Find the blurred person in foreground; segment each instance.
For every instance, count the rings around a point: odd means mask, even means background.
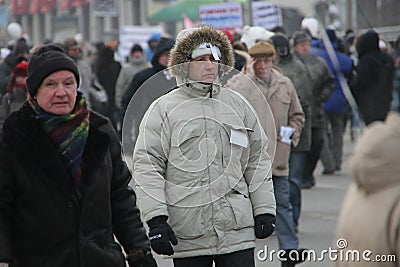
[[[227,83],[227,87],[242,94],[252,105],[261,121],[264,130],[268,136],[276,136],[277,140],[275,156],[273,160],[272,173],[275,197],[277,206],[276,213],[276,231],[279,243],[279,248],[285,251],[282,262],[282,266],[289,267],[304,261],[304,258],[293,260],[289,259],[289,253],[296,253],[301,256],[303,249],[298,250],[299,242],[293,223],[293,211],[290,201],[290,187],[288,178],[289,172],[289,158],[291,146],[297,147],[304,122],[304,114],[294,86],[290,79],[277,70],[273,68],[273,61],[276,53],[273,44],[267,41],[259,41],[248,50],[251,58],[246,69],[247,71],[246,75],[251,79],[252,83],[250,83],[246,76],[240,75],[233,76]],[[269,105],[273,114],[273,118],[266,118],[266,114],[262,111],[264,105]],[[276,135],[268,134],[268,124],[275,123]]]
[[[0,262],[5,266],[40,266],[65,267],[88,266],[107,267],[126,266],[126,259],[130,267],[156,266],[140,216],[140,212],[135,204],[136,198],[133,190],[128,185],[131,177],[126,166],[121,158],[121,147],[111,124],[108,119],[87,109],[83,94],[77,91],[80,77],[76,63],[58,46],[48,45],[40,48],[31,56],[28,67],[28,78],[26,82],[29,94],[28,101],[18,110],[10,115],[5,122],[3,134],[0,143]],[[121,245],[127,256],[122,253]],[[119,243],[114,240],[115,235]]]
[[[266,238],[274,232],[275,212],[275,201],[271,176],[271,161],[267,152],[268,140],[252,108],[241,95],[223,88],[219,83],[220,76],[233,67],[233,57],[232,48],[226,35],[222,32],[207,26],[180,31],[175,45],[171,52],[169,63],[170,72],[177,80],[178,88],[154,101],[147,111],[142,121],[133,157],[135,189],[138,195],[138,204],[149,227],[149,237],[153,250],[160,255],[172,255],[174,267],[203,267],[220,266],[255,267],[254,250],[256,238]]]
[[[341,267],[369,267],[388,266],[392,267],[399,266],[400,252],[400,181],[399,177],[400,167],[398,156],[400,149],[400,114],[396,112],[391,112],[384,122],[379,121],[372,123],[364,130],[355,147],[350,162],[350,170],[352,181],[344,199],[340,212],[337,229],[337,240],[345,240],[346,247],[339,251],[345,255],[354,255],[354,251],[359,252],[361,261],[336,261],[334,266]]]

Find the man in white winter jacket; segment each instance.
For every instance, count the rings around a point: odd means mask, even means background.
[[[217,266],[255,266],[254,257],[255,238],[266,238],[274,232],[275,214],[275,201],[271,176],[271,160],[267,152],[268,140],[253,109],[241,95],[222,87],[219,81],[224,72],[233,65],[232,48],[225,34],[208,26],[183,31],[178,36],[175,46],[171,51],[169,65],[171,74],[177,79],[178,88],[154,101],[142,120],[133,158],[135,187],[143,219],[149,226],[149,238],[153,249],[157,254],[172,255],[175,267],[186,266],[212,267],[213,261]]]

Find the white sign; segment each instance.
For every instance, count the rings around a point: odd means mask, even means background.
[[[243,28],[243,22],[242,7],[240,3],[223,3],[221,4],[217,4],[199,5],[199,12],[200,24],[204,25],[208,25],[218,29],[224,29]]]
[[[137,43],[141,45],[144,50],[148,47],[147,41],[151,34],[156,33],[160,33],[162,36],[163,30],[163,26],[143,26],[125,25],[120,27],[119,36],[119,55],[123,58],[129,56],[130,50],[133,45]]]
[[[252,2],[252,7],[253,25],[255,26],[259,26],[264,28],[270,30],[278,26],[282,26],[283,25],[282,14],[281,8],[269,2]]]
[[[115,0],[93,0],[91,1],[92,15],[95,16],[117,16],[118,14],[117,1]]]

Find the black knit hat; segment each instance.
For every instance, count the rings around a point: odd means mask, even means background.
[[[280,33],[277,33],[270,37],[276,50],[280,57],[285,57],[289,55],[290,53],[290,44],[288,39],[284,34]]]
[[[143,49],[140,44],[135,44],[131,47],[130,54],[132,54],[138,51],[141,52],[143,52]]]
[[[62,70],[66,70],[71,71],[74,75],[78,85],[80,80],[79,77],[79,72],[76,64],[60,47],[53,45],[47,45],[38,49],[30,58],[28,66],[28,77],[26,82],[27,84],[28,90],[31,96],[35,96],[41,84],[46,77],[55,72]]]

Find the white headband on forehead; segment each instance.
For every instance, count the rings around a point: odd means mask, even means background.
[[[213,56],[214,60],[220,60],[221,53],[219,48],[216,46],[212,44],[207,42],[204,42],[202,43],[194,49],[191,55],[192,59],[200,56],[207,55],[211,54]]]

